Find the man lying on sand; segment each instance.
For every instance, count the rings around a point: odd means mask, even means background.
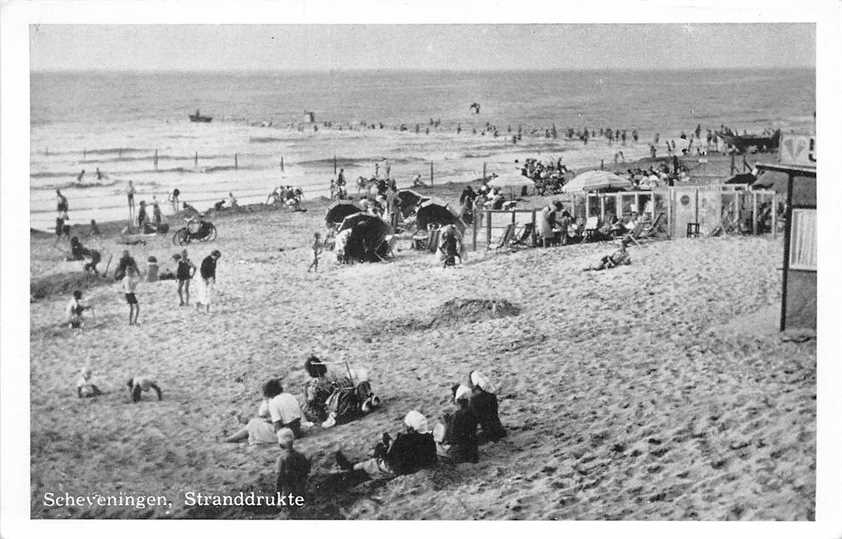
[[[625,240],[617,240],[618,245],[618,249],[610,255],[602,257],[598,265],[585,268],[582,271],[597,271],[605,269],[609,269],[621,265],[631,265],[631,260],[626,248],[626,244]]]
[[[354,463],[348,460],[340,450],[336,452],[336,460],[339,467],[344,471],[361,471],[373,478],[388,478],[398,475],[414,473],[420,469],[433,466],[437,463],[436,450],[436,445],[432,435],[429,431],[426,418],[418,411],[412,410],[406,414],[404,420],[406,431],[397,435],[393,440],[387,432],[383,434],[382,440],[373,447],[373,457],[362,462]]]

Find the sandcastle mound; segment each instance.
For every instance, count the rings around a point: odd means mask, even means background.
[[[456,298],[447,301],[433,313],[431,320],[431,327],[459,322],[470,323],[493,319],[519,315],[520,309],[505,299],[501,300],[481,299],[464,299]]]

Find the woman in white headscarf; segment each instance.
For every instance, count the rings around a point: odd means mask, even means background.
[[[506,431],[499,418],[498,409],[497,389],[489,379],[479,371],[473,369],[468,376],[468,386],[472,391],[469,401],[469,407],[475,416],[481,428],[481,440],[496,441],[506,436]]]
[[[471,410],[469,402],[473,391],[468,387],[461,384],[453,388],[453,399],[456,409],[452,414],[445,414],[443,423],[438,423],[433,431],[434,438],[437,443],[437,451],[440,456],[450,459],[455,463],[466,462],[478,463],[477,418]]]
[[[363,471],[372,477],[391,477],[397,475],[414,473],[422,468],[433,466],[437,462],[436,445],[432,434],[429,430],[426,417],[416,410],[412,410],[404,417],[405,432],[399,433],[393,440],[388,433],[384,433],[381,441],[376,444],[373,451],[373,458],[356,463],[349,461],[340,450],[335,455],[338,466],[345,471]]]

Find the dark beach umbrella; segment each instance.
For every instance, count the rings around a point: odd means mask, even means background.
[[[418,229],[422,230],[427,228],[429,224],[435,224],[443,226],[452,224],[456,226],[460,233],[464,233],[466,226],[458,216],[449,207],[446,203],[434,200],[429,200],[422,203],[418,209],[416,215],[416,221]]]
[[[725,184],[729,184],[736,185],[742,184],[749,185],[753,183],[757,180],[757,177],[752,174],[748,173],[744,173],[742,174],[738,174],[725,181]]]
[[[422,195],[414,190],[406,189],[402,189],[397,192],[397,196],[399,200],[401,212],[404,217],[407,217],[415,211],[421,203],[430,199],[431,198]]]
[[[339,227],[339,231],[350,229],[350,234],[347,243],[347,253],[352,259],[370,262],[380,261],[388,255],[389,249],[387,242],[387,236],[391,235],[393,231],[390,225],[379,217],[364,213],[356,213],[345,218]]]
[[[361,208],[353,202],[349,200],[342,200],[335,202],[329,206],[324,220],[329,224],[337,224],[342,222],[345,217],[361,211]]]

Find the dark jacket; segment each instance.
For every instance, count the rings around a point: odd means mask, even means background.
[[[209,255],[203,261],[200,268],[200,274],[203,279],[215,279],[215,274],[217,262],[215,258]]]
[[[455,462],[478,462],[478,456],[477,429],[478,422],[476,417],[470,408],[458,408],[450,418],[445,439],[445,443],[450,445],[450,454]]]
[[[435,442],[431,433],[423,434],[415,432],[408,432],[398,434],[385,456],[385,460],[393,471],[397,474],[406,474],[413,473],[422,468],[434,465],[437,460]]]
[[[498,411],[498,402],[495,394],[486,392],[481,390],[475,390],[469,401],[469,407],[477,419],[482,429],[483,438],[490,440],[496,440],[506,436],[506,432],[499,418]]]
[[[302,454],[293,449],[282,449],[276,465],[277,472],[276,487],[277,491],[283,495],[290,494],[294,496],[303,496],[306,488],[306,481],[310,471],[310,464],[307,458]]]

